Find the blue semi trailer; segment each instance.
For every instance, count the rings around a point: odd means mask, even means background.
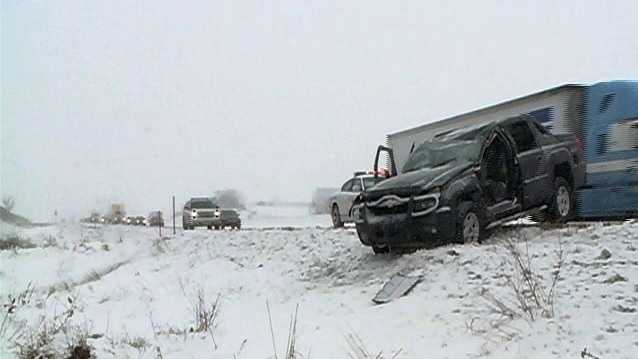
[[[387,135],[386,145],[393,149],[397,169],[400,172],[412,149],[423,141],[430,140],[437,134],[465,126],[489,122],[521,114],[529,114],[555,134],[575,133],[584,147],[586,163],[586,177],[584,186],[577,190],[577,216],[581,218],[627,218],[638,217],[638,81],[610,81],[589,85],[567,84],[463,114]]]

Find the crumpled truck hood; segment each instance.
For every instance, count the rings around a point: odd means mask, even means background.
[[[425,168],[395,176],[381,182],[372,188],[370,192],[383,191],[394,189],[411,187],[412,188],[419,188],[420,191],[425,191],[437,186],[441,186],[445,184],[460,173],[472,166],[470,162],[463,162],[430,168]]]

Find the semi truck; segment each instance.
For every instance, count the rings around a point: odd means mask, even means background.
[[[466,113],[387,135],[386,145],[392,152],[394,163],[388,163],[388,168],[393,167],[398,175],[402,171],[410,155],[420,144],[464,127],[484,124],[523,114],[529,115],[554,135],[573,134],[584,149],[586,171],[584,184],[576,190],[576,217],[583,219],[608,218],[629,218],[638,216],[638,81],[609,81],[589,85],[577,84],[567,84]]]

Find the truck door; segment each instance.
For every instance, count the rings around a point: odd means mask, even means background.
[[[543,165],[544,161],[544,154],[528,123],[523,121],[519,121],[508,124],[504,126],[506,132],[510,135],[514,142],[516,149],[516,156],[518,160],[521,174],[521,184],[523,187],[523,209],[527,209],[542,204],[546,196],[546,192],[548,188],[548,175]]]

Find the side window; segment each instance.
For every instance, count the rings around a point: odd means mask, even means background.
[[[609,152],[633,150],[638,149],[638,118],[630,118],[614,124],[609,127],[607,142],[607,149]]]
[[[352,184],[353,182],[352,180],[348,180],[343,186],[342,185],[341,192],[350,192],[352,188]]]
[[[606,153],[608,149],[608,145],[607,134],[601,134],[597,136],[596,152],[598,155],[602,155]]]
[[[184,209],[189,210],[190,210],[191,206],[191,202],[190,200],[184,205]]]
[[[537,122],[533,122],[533,124],[541,134],[545,135],[549,135],[550,134],[546,127],[543,125]]]
[[[526,122],[516,122],[506,126],[506,130],[512,137],[515,143],[517,151],[519,153],[528,151],[537,148],[538,146],[535,139],[533,134],[530,128]]]
[[[612,93],[604,96],[601,101],[599,107],[599,112],[602,113],[607,111],[614,100],[615,96],[616,95]]]
[[[353,180],[352,191],[353,192],[361,192],[362,190],[362,188],[361,179],[358,178]]]

